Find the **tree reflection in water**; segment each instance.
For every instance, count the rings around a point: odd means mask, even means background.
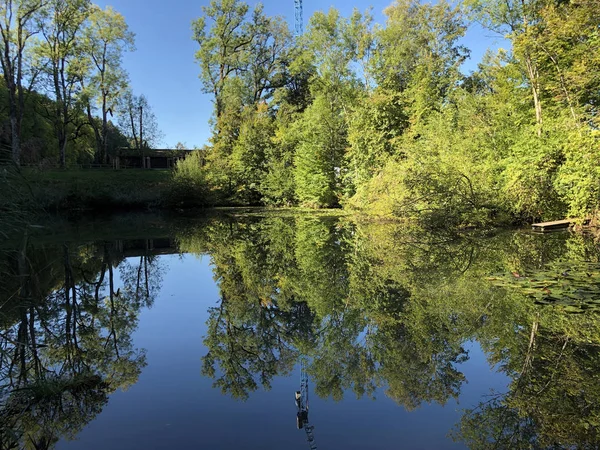
[[[124,258],[121,242],[104,242],[82,246],[66,243],[61,246],[41,247],[31,244],[25,239],[20,249],[3,253],[2,263],[4,276],[0,288],[4,301],[0,308],[2,327],[0,338],[0,449],[24,448],[49,449],[61,438],[72,438],[103,409],[110,393],[118,389],[125,389],[135,383],[145,363],[145,353],[133,347],[131,335],[136,328],[141,309],[151,306],[161,281],[161,268],[156,257],[144,249],[136,262]],[[119,273],[120,285],[116,284],[116,269]]]
[[[387,395],[409,411],[431,401],[442,405],[459,396],[465,378],[460,365],[469,358],[464,344],[474,340],[482,346],[490,363],[512,379],[508,392],[493,396],[475,409],[467,410],[450,436],[472,448],[596,448],[600,423],[600,358],[600,323],[595,313],[567,314],[572,308],[542,306],[520,291],[495,285],[487,279],[493,273],[534,273],[555,261],[599,261],[600,251],[592,240],[569,234],[538,236],[516,232],[487,235],[432,233],[394,224],[357,223],[350,219],[280,218],[215,221],[197,231],[189,230],[179,235],[181,251],[211,255],[221,294],[220,306],[211,309],[205,343],[209,350],[204,359],[204,374],[215,378],[215,386],[233,397],[245,399],[261,385],[268,389],[273,377],[289,374],[301,354],[310,356],[309,370],[317,396],[339,400],[350,390],[358,397],[374,395],[377,387],[384,387]]]
[[[591,290],[600,289],[594,282],[587,286],[585,309],[573,294],[568,302],[537,301],[528,290],[489,280],[491,274],[538,275],[557,263],[589,267],[600,260],[600,251],[592,239],[570,234],[539,236],[518,232],[484,234],[433,233],[397,224],[362,223],[346,217],[285,216],[210,218],[195,224],[174,224],[178,252],[209,256],[220,291],[219,303],[210,310],[204,342],[208,350],[203,357],[203,371],[223,393],[243,400],[259,389],[269,389],[275,377],[290,375],[303,354],[316,395],[338,401],[350,393],[358,397],[374,397],[381,387],[389,398],[410,411],[426,403],[444,404],[457,399],[466,380],[461,364],[469,359],[467,343],[478,342],[491,365],[511,379],[508,390],[486,398],[477,407],[466,410],[450,436],[472,448],[597,448],[600,419],[600,321],[595,309],[590,307]],[[19,249],[3,252],[0,271],[6,275],[0,282],[0,391],[0,448],[51,448],[59,438],[72,438],[102,410],[110,393],[134,384],[146,362],[144,352],[135,348],[131,337],[142,309],[151,306],[161,283],[162,268],[149,240],[130,243],[110,241],[84,245],[39,246],[24,240]]]

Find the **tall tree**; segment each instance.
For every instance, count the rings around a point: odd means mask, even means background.
[[[237,75],[245,64],[245,59],[248,55],[246,51],[252,41],[252,37],[248,32],[246,18],[249,8],[247,4],[239,0],[211,0],[210,5],[202,8],[205,15],[192,23],[194,39],[199,43],[200,47],[195,56],[201,67],[200,78],[203,84],[204,92],[213,94],[215,103],[215,115],[217,119],[221,116],[223,109],[222,94],[227,80],[231,77]],[[211,27],[207,28],[207,18]]]
[[[92,63],[93,73],[88,83],[83,86],[86,91],[87,101],[86,109],[96,137],[96,144],[95,163],[106,163],[108,155],[109,116],[116,110],[118,100],[127,86],[128,82],[126,73],[122,67],[122,58],[125,51],[134,50],[134,35],[129,29],[124,17],[112,8],[108,7],[103,10],[97,6],[92,9],[89,19],[90,25],[85,29],[84,42],[84,49]],[[93,119],[93,112],[96,106],[100,112],[100,126]]]
[[[281,17],[269,17],[264,14],[260,4],[254,11],[249,26],[249,32],[252,39],[247,49],[248,55],[244,60],[248,63],[242,72],[250,96],[248,100],[253,106],[262,101],[268,101],[272,96],[275,90],[283,85],[286,80],[284,75],[286,64],[292,41],[291,34],[287,24]]]
[[[50,0],[47,7],[45,20],[42,24],[42,32],[46,41],[41,45],[41,52],[43,57],[47,62],[47,73],[49,77],[54,101],[54,107],[51,113],[51,121],[53,122],[58,143],[60,166],[64,168],[66,164],[67,147],[73,125],[82,116],[75,104],[79,99],[82,84],[88,75],[89,65],[87,60],[82,53],[81,41],[83,28],[90,12],[91,4],[89,0]],[[75,131],[73,138],[78,134]]]
[[[465,3],[471,11],[474,18],[487,28],[502,36],[508,36],[513,42],[517,43],[514,53],[521,65],[530,89],[534,108],[538,136],[541,136],[543,120],[542,89],[539,62],[535,55],[535,51],[532,40],[536,25],[539,21],[540,10],[546,0],[469,0]]]
[[[400,93],[411,124],[419,124],[430,113],[438,108],[443,104],[452,88],[456,86],[461,77],[459,68],[469,54],[468,50],[456,42],[465,34],[466,24],[459,8],[453,7],[446,1],[441,1],[435,4],[422,4],[414,0],[397,0],[384,11],[387,17],[386,27],[377,33],[377,51],[374,59],[373,70],[377,84],[386,90]]]
[[[255,202],[261,198],[261,184],[274,129],[271,125],[275,115],[273,97],[276,90],[286,84],[287,61],[292,44],[291,34],[285,21],[279,17],[269,17],[264,14],[262,5],[258,5],[249,15],[249,6],[242,1],[222,0],[213,0],[209,6],[203,8],[204,16],[193,23],[195,38],[201,47],[195,55],[201,67],[201,77],[204,91],[214,95],[214,131],[211,150],[208,156],[212,176],[223,195],[237,202]]]
[[[355,11],[350,18],[342,18],[337,10],[332,8],[328,13],[317,12],[311,19],[309,27],[303,39],[306,52],[304,56],[314,65],[315,74],[310,83],[313,102],[302,115],[299,126],[301,135],[295,159],[296,169],[296,193],[300,202],[316,207],[327,207],[338,206],[342,193],[345,168],[344,154],[348,145],[348,116],[365,87],[354,67],[364,56],[364,40],[370,33],[371,16]]]
[[[600,81],[596,75],[600,67],[600,57],[596,49],[600,43],[598,33],[600,25],[600,16],[597,12],[600,5],[597,0],[576,0],[565,2],[544,2],[539,11],[539,17],[536,23],[532,25],[529,33],[524,33],[514,40],[515,52],[523,52],[525,47],[529,48],[532,56],[537,62],[543,72],[543,90],[550,104],[566,109],[573,120],[572,126],[580,127],[585,115],[592,119],[595,114],[589,114],[592,108],[597,108],[600,97]]]
[[[141,150],[143,148],[153,148],[160,144],[162,137],[156,117],[147,99],[144,95],[137,96],[130,90],[126,90],[124,94],[119,99],[117,112],[119,127],[123,133],[130,141],[134,148]]]
[[[20,165],[21,149],[21,127],[25,106],[24,72],[26,63],[25,54],[27,43],[38,31],[36,19],[45,2],[44,0],[5,0],[0,3],[0,29],[2,49],[0,53],[0,60],[9,96],[10,125],[11,131],[11,147],[12,159],[15,164]],[[31,83],[36,78],[32,76]]]

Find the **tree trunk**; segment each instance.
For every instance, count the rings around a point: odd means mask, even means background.
[[[106,98],[107,97],[106,93],[103,93],[102,104],[102,124],[100,132],[95,135],[99,140],[97,148],[97,153],[95,157],[95,162],[98,164],[103,164],[107,163],[108,151],[108,120],[107,118],[108,114]]]
[[[66,168],[66,157],[68,142],[68,136],[67,131],[70,120],[69,113],[69,108],[68,104],[66,100],[66,89],[64,89],[65,94],[62,95],[63,101],[61,112],[60,131],[59,145],[60,147],[60,158],[61,168]]]
[[[19,167],[21,160],[21,151],[20,132],[21,124],[19,107],[18,100],[18,87],[14,80],[5,78],[8,90],[9,98],[9,112],[11,132],[11,156],[14,163]]]
[[[55,99],[55,105],[54,112],[55,116],[53,120],[58,146],[59,161],[58,161],[61,168],[66,168],[66,151],[64,143],[62,121],[62,108],[63,99],[60,80],[59,78],[60,66],[60,62],[56,60],[52,60],[52,71]]]
[[[537,132],[538,136],[541,136],[543,120],[542,113],[542,107],[540,97],[539,75],[536,67],[530,56],[529,52],[526,47],[524,50],[524,57],[527,74],[531,86],[535,112],[536,116]],[[521,5],[523,16],[522,20],[523,22],[523,33],[527,35],[529,27],[529,20],[526,13],[527,9],[525,0],[521,0]]]
[[[542,108],[539,92],[540,89],[539,84],[539,77],[536,69],[529,55],[525,54],[525,61],[527,72],[531,87],[534,104],[535,113],[536,117],[537,131],[538,136],[541,136],[543,123]]]
[[[134,105],[130,103],[129,108],[130,123],[135,146],[138,150],[141,150],[141,148],[135,128],[135,124],[133,111]]]
[[[19,122],[17,114],[13,114],[11,107],[11,116],[10,120],[11,124],[11,147],[12,159],[15,165],[20,166],[21,158],[21,148],[20,137]]]
[[[14,163],[20,166],[21,158],[21,126],[24,110],[24,94],[22,84],[22,70],[26,41],[32,36],[26,29],[27,24],[36,12],[43,6],[42,2],[25,5],[21,3],[10,1],[4,1],[4,16],[0,22],[0,35],[2,50],[0,61],[5,82],[8,89],[10,108],[11,140],[11,155]]]
[[[98,159],[101,152],[102,145],[101,140],[101,134],[96,123],[92,114],[91,106],[88,100],[86,107],[88,119],[89,123],[92,128],[94,132],[95,140],[96,144],[96,148],[94,156],[94,162],[99,163]]]
[[[61,144],[59,140],[60,146],[60,165],[62,169],[66,168],[66,159],[67,141],[66,137],[63,135],[61,141],[62,139],[62,143]]]

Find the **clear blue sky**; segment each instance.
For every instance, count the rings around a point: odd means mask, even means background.
[[[125,55],[124,64],[130,75],[131,84],[135,94],[145,94],[153,108],[164,136],[163,146],[173,147],[177,142],[184,142],[188,147],[201,146],[208,140],[210,133],[209,121],[212,111],[212,97],[202,94],[200,81],[198,77],[199,69],[194,59],[198,44],[191,39],[191,21],[202,14],[201,6],[208,4],[210,0],[95,0],[102,7],[109,5],[124,15],[131,29],[136,35],[136,51]],[[304,10],[305,24],[313,12],[334,6],[347,16],[355,6],[362,11],[372,5],[376,23],[384,23],[382,10],[394,0],[332,0],[326,1],[304,0]],[[498,43],[496,38],[476,27],[471,28],[463,43],[472,50],[471,61],[464,66],[466,70],[474,69],[488,47],[496,47]],[[293,29],[294,0],[264,0],[266,14],[285,16]],[[259,2],[248,0],[251,6]]]

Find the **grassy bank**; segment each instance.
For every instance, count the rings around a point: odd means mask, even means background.
[[[59,170],[41,171],[29,169],[22,169],[22,177],[29,188],[34,201],[39,207],[49,211],[63,211],[119,209],[123,210],[138,209],[148,209],[161,207],[168,191],[171,172],[166,170],[147,170],[139,169],[119,170],[105,169],[83,170]]]
[[[211,207],[216,213],[260,215],[264,213],[284,215],[304,213],[336,216],[349,214],[360,217],[361,221],[402,221],[415,222],[415,219],[376,215],[368,211],[341,209],[328,209],[318,210],[298,208],[249,207],[237,204],[228,198],[224,199],[208,187],[201,175],[197,177],[192,174],[173,176],[173,171],[134,169],[123,170],[101,169],[37,170],[29,168],[8,168],[0,174],[0,235],[7,235],[20,230],[23,224],[34,223],[43,213],[111,213],[115,212],[172,210],[180,213],[189,210],[192,215],[200,208]],[[496,217],[487,226],[479,225],[479,228],[514,225],[504,218]],[[427,228],[440,228],[439,221],[432,225],[422,220],[421,225]],[[450,225],[455,228],[471,228],[464,222],[462,226]],[[443,224],[442,229],[450,224]]]
[[[228,199],[223,199],[213,193],[204,185],[173,177],[173,172],[166,170],[129,169],[125,170],[99,169],[38,170],[29,168],[16,169],[11,167],[3,178],[2,191],[10,190],[10,195],[0,199],[0,210],[23,211],[34,217],[43,212],[57,213],[76,212],[102,213],[107,212],[158,210],[193,210],[210,206],[217,213],[229,213],[234,214],[245,213],[260,214],[266,211],[273,213],[274,208],[262,207],[258,208],[238,204]],[[277,208],[278,214],[296,214],[303,212],[315,214],[315,210],[299,208]],[[343,215],[342,209],[318,211],[320,215]],[[27,223],[32,217],[16,222]]]

